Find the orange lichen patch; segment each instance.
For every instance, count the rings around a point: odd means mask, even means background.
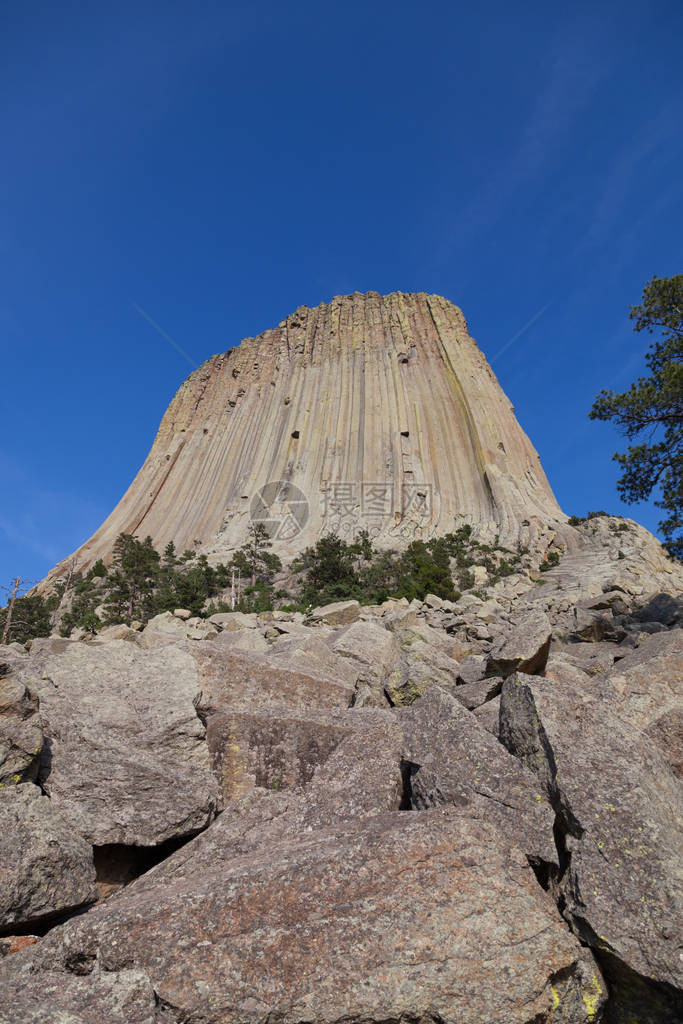
[[[31,946],[41,941],[39,936],[26,935],[24,936],[8,936],[0,939],[0,955],[5,956],[18,952],[23,949]]]

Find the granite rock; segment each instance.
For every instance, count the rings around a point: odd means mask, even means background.
[[[37,923],[95,901],[97,897],[92,849],[74,830],[37,786],[28,783],[0,788],[0,930],[6,934],[17,926]]]

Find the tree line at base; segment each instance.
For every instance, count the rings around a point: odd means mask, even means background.
[[[209,617],[219,611],[259,612],[279,608],[302,611],[338,600],[355,599],[366,605],[392,598],[422,599],[428,594],[456,601],[462,589],[475,587],[474,567],[484,567],[489,584],[516,571],[526,551],[513,552],[497,545],[491,546],[474,541],[470,525],[429,541],[415,540],[403,551],[377,551],[367,531],[361,531],[351,544],[334,534],[325,535],[293,561],[277,589],[273,581],[282,570],[280,558],[270,550],[271,541],[262,524],[252,524],[245,544],[235,552],[228,563],[211,566],[205,556],[187,549],[179,558],[171,542],[160,555],[149,536],[143,540],[129,534],[121,534],[115,543],[109,568],[100,559],[84,574],[72,571],[45,596],[34,592],[16,598],[8,626],[9,605],[0,611],[0,628],[5,628],[7,642],[49,635],[56,626],[64,637],[75,628],[93,633],[110,624],[145,622],[160,613],[182,607],[197,616]]]

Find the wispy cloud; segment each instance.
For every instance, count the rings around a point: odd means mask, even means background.
[[[680,101],[668,105],[618,152],[605,178],[593,208],[589,213],[589,226],[577,245],[576,256],[584,255],[586,251],[597,247],[613,236],[615,228],[623,219],[625,210],[633,207],[633,193],[639,186],[639,180],[647,165],[660,158],[666,159],[670,152],[671,126],[680,116]],[[658,194],[652,193],[652,206],[659,202]]]
[[[472,237],[493,226],[510,206],[517,192],[547,171],[549,165],[560,158],[571,139],[574,126],[595,96],[601,83],[611,71],[602,43],[605,28],[597,17],[590,13],[579,19],[572,13],[572,21],[561,25],[546,54],[539,54],[542,83],[516,146],[509,154],[502,154],[495,170],[482,183],[478,191],[460,211],[437,255],[438,262],[443,263],[452,249],[470,241]]]
[[[3,516],[0,520],[0,530],[11,543],[27,550],[45,560],[49,568],[59,560],[59,551],[57,547],[44,542],[42,538],[42,531],[38,529],[34,523],[25,522],[20,525],[11,522]],[[20,566],[17,566],[15,571],[19,572]]]
[[[43,476],[31,472],[25,463],[0,451],[0,475],[4,481],[7,493],[12,495],[12,508],[0,510],[0,582],[14,573],[24,573],[28,564],[28,575],[43,575],[55,564],[84,542],[103,520],[109,510],[93,495],[69,491],[59,486],[52,487],[46,484]]]

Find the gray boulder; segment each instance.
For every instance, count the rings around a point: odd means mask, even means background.
[[[469,710],[473,711],[482,705],[490,701],[500,694],[504,678],[495,676],[458,686],[451,691],[456,700]]]
[[[663,633],[642,637],[637,648],[629,651],[615,663],[606,677],[608,697],[615,701],[614,708],[620,717],[643,730],[663,715],[681,708],[683,704],[683,629],[674,629]]]
[[[500,833],[516,843],[533,861],[557,864],[557,855],[553,835],[554,814],[538,783],[538,779],[501,745],[454,697],[434,687],[409,708],[402,711],[400,717],[404,735],[404,759],[410,764],[410,795],[412,807],[420,809],[447,804],[462,807],[498,828]]]
[[[683,626],[683,598],[662,592],[655,595],[634,615],[635,619],[643,623],[653,622],[658,623],[670,628]]]
[[[627,636],[627,631],[613,616],[611,610],[603,610],[576,606],[573,610],[573,619],[570,626],[571,634],[575,639],[588,643],[612,642],[619,643]]]
[[[157,999],[148,976],[142,971],[126,969],[111,971],[87,961],[83,964],[76,962],[65,969],[41,971],[38,984],[32,975],[30,963],[23,957],[15,954],[6,961],[7,977],[3,978],[0,994],[0,1024],[167,1024],[171,1020]]]
[[[679,779],[683,778],[683,710],[676,708],[668,711],[658,717],[646,727],[645,732],[659,748],[666,759],[674,775]]]
[[[458,672],[459,682],[465,685],[478,682],[486,676],[487,668],[487,658],[482,655],[468,655],[460,664]]]
[[[316,770],[312,780],[306,789],[298,830],[305,833],[314,828],[331,827],[340,821],[362,818],[385,811],[398,810],[402,804],[403,795],[402,760],[402,731],[396,715],[389,710],[362,708],[352,710],[345,715],[346,734],[334,751]]]
[[[306,624],[313,625],[321,624],[334,625],[347,625],[357,621],[360,616],[360,605],[358,601],[351,600],[332,603],[315,609],[306,618]]]
[[[209,622],[222,630],[230,632],[245,629],[256,628],[258,623],[256,614],[247,614],[239,612],[228,612],[226,613],[216,613],[209,618]]]
[[[499,721],[500,695],[474,709],[473,713],[482,728],[491,734],[498,740],[499,736]]]
[[[506,680],[501,697],[500,740],[538,776],[540,785],[555,809],[563,869],[553,884],[568,921],[578,936],[595,950],[629,1011],[636,1019],[671,1024],[679,1018],[675,990],[682,980],[677,948],[681,885],[680,860],[682,811],[680,788],[656,747],[646,736],[612,711],[607,702],[569,685],[518,674]],[[637,977],[644,996],[632,995],[638,990],[625,979]],[[654,1018],[649,1015],[648,1000],[660,1009]]]
[[[40,781],[53,804],[79,834],[95,845],[118,843],[146,846],[191,834],[205,827],[212,820],[218,792],[211,773],[205,731],[193,705],[199,694],[197,671],[191,655],[172,646],[147,652],[122,639],[99,646],[68,642],[42,644],[24,671],[40,696],[40,712],[46,739],[41,760]]]
[[[513,624],[511,629],[502,640],[498,641],[490,653],[487,664],[487,675],[506,677],[514,671],[524,672],[532,675],[540,674],[544,671],[548,656],[552,637],[552,628],[548,616],[540,611],[530,611],[519,617]]]
[[[385,684],[385,693],[392,706],[401,707],[408,706],[418,699],[432,686],[436,685],[447,691],[454,691],[457,685],[460,664],[446,652],[454,646],[450,638],[439,637],[441,644],[433,644],[431,634],[438,632],[425,627],[418,629],[401,629],[396,633],[401,649],[401,661],[388,678]]]
[[[240,709],[247,711],[272,707],[300,710],[349,707],[354,700],[357,671],[344,659],[334,654],[323,640],[317,637],[283,638],[263,652],[243,651],[233,645],[233,638],[253,633],[244,630],[237,633],[221,633],[212,643],[196,645],[191,652],[199,676],[201,695],[198,707],[203,716]]]
[[[37,694],[27,686],[19,676],[12,674],[0,675],[0,787],[35,779],[37,775],[43,739]]]
[[[553,642],[550,653],[550,657],[567,662],[592,677],[608,674],[616,660],[625,656],[628,650],[610,642],[593,643],[589,642],[575,642],[571,643]]]
[[[19,924],[31,924],[95,901],[97,897],[92,848],[77,834],[38,787],[29,783],[0,789],[0,927],[6,934]]]
[[[129,1021],[152,1020],[146,978],[168,1020],[224,1024],[229,1021],[331,1024],[410,1020],[474,1021],[487,1024],[563,1021],[578,1024],[596,1020],[606,995],[599,970],[562,923],[549,897],[539,888],[523,856],[491,825],[443,809],[413,814],[390,813],[262,847],[247,857],[237,855],[217,825],[108,903],[55,931],[32,950],[0,963],[0,1014],[37,1000],[61,973],[66,983],[56,1005],[74,1006],[73,967],[93,972],[94,1021],[101,1021],[101,968],[115,978],[132,971],[140,986],[138,998],[128,1001]],[[182,860],[173,876],[175,858]]]
[[[305,787],[311,780],[317,768],[326,761],[349,731],[344,712],[287,713],[264,709],[255,712],[236,711],[213,715],[207,719],[207,737],[214,772],[220,783],[224,802],[228,803],[254,787],[280,791]]]
[[[617,662],[603,683],[602,690],[620,717],[637,728],[647,733],[658,746],[676,775],[680,777],[683,765],[683,629],[671,629],[666,632],[642,637],[638,647]]]
[[[335,654],[348,660],[357,669],[356,696],[354,702],[355,706],[369,706],[384,707],[387,703],[383,690],[385,682],[398,665],[401,652],[396,636],[391,632],[373,621],[360,621],[351,625],[332,641],[331,646]]]

